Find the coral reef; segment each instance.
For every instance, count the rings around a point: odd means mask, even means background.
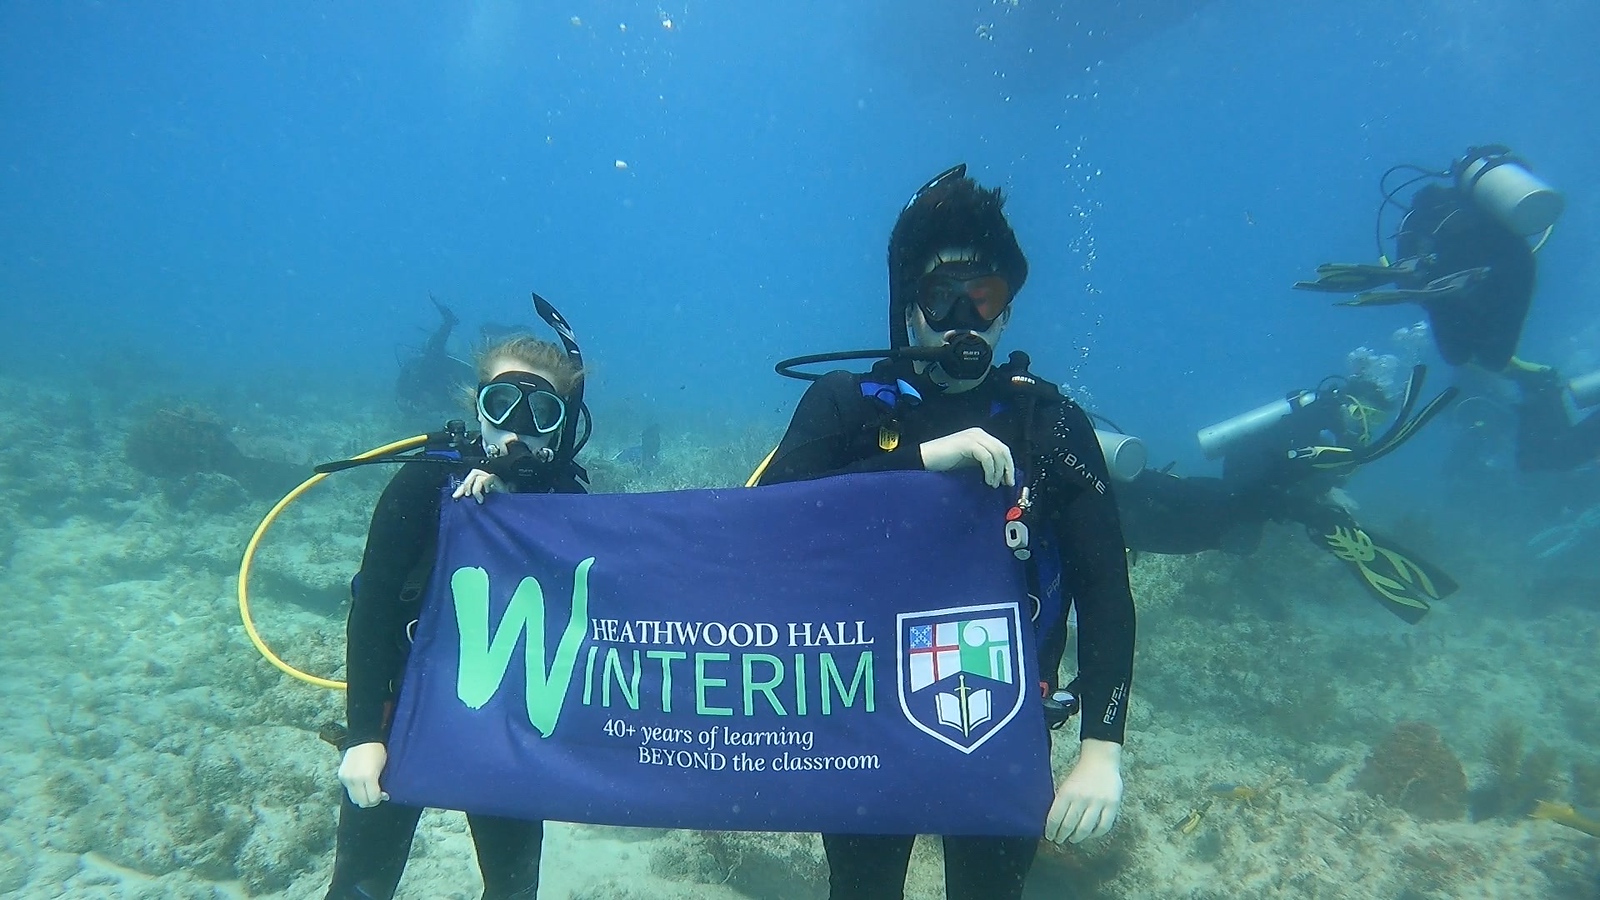
[[[168,501],[181,508],[193,505],[206,512],[227,512],[239,506],[245,494],[262,499],[281,495],[312,472],[294,464],[246,456],[231,439],[229,427],[211,413],[193,406],[159,407],[132,423],[125,436],[123,457],[129,466],[156,479]],[[219,476],[236,482],[234,486],[218,485]]]
[[[1108,839],[1040,850],[1028,897],[1182,897],[1198,900],[1590,896],[1593,884],[1592,838],[1572,830],[1507,814],[1473,823],[1408,814],[1422,781],[1374,797],[1359,788],[1384,767],[1365,752],[1390,729],[1384,709],[1433,723],[1455,746],[1481,746],[1499,697],[1518,696],[1518,720],[1551,749],[1535,755],[1518,733],[1517,778],[1542,783],[1551,760],[1573,760],[1570,800],[1592,806],[1600,793],[1592,699],[1600,690],[1591,660],[1600,613],[1574,588],[1543,617],[1479,614],[1483,605],[1517,584],[1463,577],[1464,590],[1418,628],[1399,628],[1295,529],[1271,526],[1255,556],[1140,557],[1131,572],[1141,613],[1138,673],[1129,731],[1123,816]],[[342,714],[342,698],[289,680],[257,658],[240,631],[231,577],[264,505],[243,480],[221,472],[150,475],[123,458],[121,435],[151,420],[145,400],[96,411],[103,442],[64,441],[36,426],[59,411],[59,392],[0,379],[0,527],[0,586],[12,616],[0,635],[0,697],[20,711],[0,733],[0,894],[10,897],[315,898],[325,890],[337,809],[337,755],[315,738],[315,727]],[[542,897],[806,900],[825,894],[825,864],[815,835],[711,834],[550,824]],[[361,551],[373,501],[394,470],[374,466],[331,478],[284,513],[263,544],[250,585],[257,623],[271,646],[304,670],[338,676],[343,663],[343,629],[337,615]],[[350,456],[399,435],[393,422],[351,390],[323,396],[308,388],[208,405],[239,415],[219,434],[254,455],[321,460]],[[777,438],[776,427],[673,421],[652,468],[608,439],[619,416],[600,415],[603,427],[585,457],[601,490],[656,490],[740,484]],[[479,892],[470,834],[457,812],[425,814],[400,900],[472,900]],[[941,843],[921,838],[912,851],[907,900],[943,897]],[[1078,743],[1070,726],[1053,737],[1056,777],[1070,770]],[[1474,782],[1491,784],[1514,756],[1501,748],[1497,768],[1474,760]],[[1211,806],[1192,832],[1170,827],[1211,798]],[[1222,784],[1256,786],[1257,796],[1210,792]],[[46,457],[62,478],[37,477]]]
[[[1420,722],[1401,722],[1371,753],[1355,781],[1356,787],[1421,819],[1434,821],[1461,819],[1467,812],[1467,786],[1464,769],[1458,757],[1447,747],[1435,726]]]
[[[1600,763],[1580,760],[1573,763],[1571,769],[1572,798],[1576,805],[1589,808],[1600,807]]]
[[[1516,721],[1507,719],[1499,721],[1489,735],[1484,752],[1490,778],[1472,792],[1471,805],[1474,820],[1496,817],[1520,818],[1529,811],[1537,800],[1557,798],[1556,785],[1559,773],[1558,757],[1550,748],[1541,746],[1525,748],[1524,727]]]
[[[157,408],[131,425],[125,437],[124,456],[129,465],[141,472],[160,478],[176,479],[196,472],[226,474],[236,469],[242,454],[229,438],[227,427],[214,415],[197,407],[184,405],[173,408]]]

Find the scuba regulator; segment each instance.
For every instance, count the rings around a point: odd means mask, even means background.
[[[346,683],[305,673],[278,657],[259,634],[249,608],[249,579],[255,555],[265,534],[284,509],[331,474],[366,465],[419,462],[455,465],[470,463],[509,480],[528,480],[550,474],[552,465],[566,466],[575,478],[587,483],[587,473],[574,460],[592,433],[592,418],[584,401],[581,379],[566,402],[569,409],[554,447],[532,450],[519,441],[512,442],[509,452],[491,460],[484,451],[478,431],[469,431],[465,420],[451,419],[442,430],[395,441],[348,459],[319,464],[312,475],[275,504],[258,525],[247,544],[240,565],[237,592],[241,619],[251,643],[268,662],[289,676],[320,687],[343,690]],[[582,354],[570,325],[549,302],[536,293],[531,296],[536,313],[556,332],[569,358],[581,372]],[[330,731],[322,737],[333,742],[338,736]]]
[[[1425,180],[1448,182],[1462,199],[1492,217],[1517,235],[1524,237],[1543,233],[1541,247],[1564,210],[1564,196],[1533,173],[1528,163],[1505,145],[1489,144],[1471,147],[1445,170],[1434,170],[1408,163],[1392,166],[1379,177],[1381,200],[1375,217],[1374,236],[1380,260],[1389,265],[1383,242],[1383,213],[1391,204],[1409,214],[1412,209],[1396,199],[1396,194]],[[1396,172],[1415,173],[1392,188],[1387,183]]]

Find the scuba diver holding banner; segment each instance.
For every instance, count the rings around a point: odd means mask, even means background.
[[[402,463],[384,490],[374,510],[359,574],[353,579],[347,633],[347,726],[326,725],[321,734],[343,752],[338,774],[343,787],[328,900],[382,900],[393,896],[402,877],[422,808],[391,802],[385,788],[395,707],[422,606],[423,589],[435,567],[443,499],[483,501],[488,493],[585,493],[586,474],[574,460],[593,427],[583,397],[583,358],[569,326],[549,302],[534,294],[535,310],[559,334],[563,347],[520,333],[484,345],[475,361],[479,383],[474,399],[478,429],[470,435],[461,421],[451,421],[445,430],[349,460],[317,466],[317,475],[279,505],[257,531],[240,572],[241,609],[251,638],[270,662],[302,680],[333,688],[341,685],[297,672],[268,651],[256,633],[244,598],[250,560],[262,533],[281,508],[319,478],[358,465]],[[483,879],[485,900],[532,900],[538,891],[543,821],[470,812],[467,816]],[[421,445],[416,453],[384,452]]]
[[[254,535],[240,574],[241,611],[257,648],[285,672],[328,687],[270,655],[249,621],[246,593],[253,550],[274,516],[325,474],[373,462],[405,462],[378,502],[354,596],[349,632],[349,727],[323,731],[345,753],[339,776],[346,786],[330,898],[389,896],[399,879],[420,808],[468,810],[490,898],[532,896],[544,819],[635,826],[741,830],[935,832],[973,836],[967,847],[1014,846],[1018,888],[1047,819],[1082,837],[1111,826],[1120,790],[1115,747],[1126,712],[1132,622],[1120,544],[1102,474],[1056,467],[1031,482],[1035,494],[1003,496],[970,479],[904,472],[863,480],[827,479],[766,488],[581,496],[582,472],[571,458],[586,436],[574,342],[569,365],[494,350],[481,362],[475,436],[462,425],[318,468],[318,474],[277,506]],[[1105,588],[1072,571],[1085,603],[1124,602],[1127,620],[1085,611],[1085,621],[1123,625],[1087,664],[1084,694],[1098,701],[1086,733],[1106,735],[1106,747],[1087,749],[1052,818],[1049,744],[1041,706],[1063,723],[1077,707],[1066,689],[1041,690],[1021,555],[1052,559],[1052,523],[1009,501],[1054,514],[1058,497],[1086,498],[1061,514],[1092,539],[1108,520]],[[1066,448],[1098,467],[1099,451],[1086,425]],[[1059,648],[1066,618],[1057,590],[1050,616]],[[1017,377],[1014,389],[1028,407],[1050,405]],[[506,490],[482,506],[451,502]],[[1048,588],[1062,580],[1040,566]]]
[[[959,164],[922,186],[901,211],[888,245],[890,349],[823,354],[784,360],[778,373],[812,380],[779,444],[750,479],[752,485],[779,484],[850,473],[978,468],[986,485],[1014,499],[1003,526],[1006,543],[1026,567],[1038,642],[1040,686],[1051,725],[1061,725],[1082,704],[1080,758],[1057,790],[1044,829],[1046,838],[1076,842],[1108,832],[1116,820],[1122,793],[1120,758],[1131,685],[1135,619],[1121,531],[1101,442],[1121,448],[1115,437],[1098,437],[1088,415],[1050,383],[1030,373],[1026,354],[1014,352],[1007,363],[993,367],[993,350],[1009,319],[1011,302],[1027,277],[1027,261],[1003,213],[1001,191],[980,187]],[[1018,898],[1037,849],[1037,837],[944,836],[947,897],[957,900]],[[901,897],[913,835],[824,833],[832,900]],[[1067,639],[1067,602],[1077,610],[1079,676],[1065,688],[1055,682]],[[838,370],[817,377],[799,372],[798,366],[851,359],[879,359],[867,374]],[[929,565],[938,565],[939,547],[928,547]]]

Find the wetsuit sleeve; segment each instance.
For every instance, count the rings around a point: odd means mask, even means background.
[[[832,372],[812,384],[803,396],[781,441],[759,480],[759,484],[776,484],[850,473],[897,470],[921,470],[923,466],[919,446],[904,441],[892,451],[881,451],[876,445],[866,446],[865,433],[873,421],[873,407],[861,394],[856,378],[848,372]]]
[[[386,740],[390,710],[406,659],[405,628],[416,607],[400,600],[406,580],[424,553],[432,553],[436,543],[443,479],[448,468],[437,464],[409,463],[398,472],[384,490],[373,513],[347,625],[347,708],[349,745]]]
[[[1124,738],[1132,676],[1136,619],[1127,570],[1124,538],[1104,459],[1087,416],[1075,404],[1063,403],[1055,407],[1047,438],[1040,443],[1047,449],[1040,474],[1041,498],[1060,553],[1063,587],[1076,606],[1078,630],[1078,688],[1082,714],[1079,736],[1122,743]]]

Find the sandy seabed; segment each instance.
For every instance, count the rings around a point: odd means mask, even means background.
[[[1465,587],[1415,628],[1388,618],[1330,561],[1285,529],[1253,556],[1142,557],[1133,569],[1140,619],[1139,668],[1125,759],[1126,803],[1113,836],[1075,848],[1043,847],[1029,886],[1035,898],[1596,898],[1598,839],[1512,810],[1511,793],[1594,806],[1600,787],[1600,605],[1594,597],[1547,598],[1538,616],[1514,615],[1526,561],[1455,552],[1445,561]],[[316,898],[326,889],[336,817],[338,754],[316,737],[320,724],[342,718],[342,697],[289,680],[255,654],[239,621],[235,594],[240,550],[270,502],[227,474],[150,475],[129,464],[117,435],[141,428],[158,404],[102,413],[99,440],[80,442],[38,429],[65,400],[46,389],[0,379],[0,592],[8,618],[0,639],[0,898]],[[547,832],[541,896],[552,898],[823,898],[826,870],[817,837],[645,830],[551,823]],[[342,661],[342,603],[382,472],[339,476],[292,508],[267,539],[253,583],[261,630],[300,667],[337,674]],[[1364,772],[1400,723],[1424,723],[1459,762],[1468,788],[1459,816],[1418,817],[1412,788],[1375,796]],[[599,489],[661,489],[736,483],[770,435],[668,439],[660,466],[647,475],[594,447],[592,467]],[[330,418],[309,399],[306,408],[229,423],[229,438],[259,454],[295,462],[342,457],[397,433],[382,417],[343,416],[344,429],[306,424]],[[475,898],[480,887],[463,816],[431,811],[424,817],[400,897]],[[942,897],[938,842],[918,841],[907,897]],[[1056,737],[1057,773],[1069,767],[1076,741]]]

